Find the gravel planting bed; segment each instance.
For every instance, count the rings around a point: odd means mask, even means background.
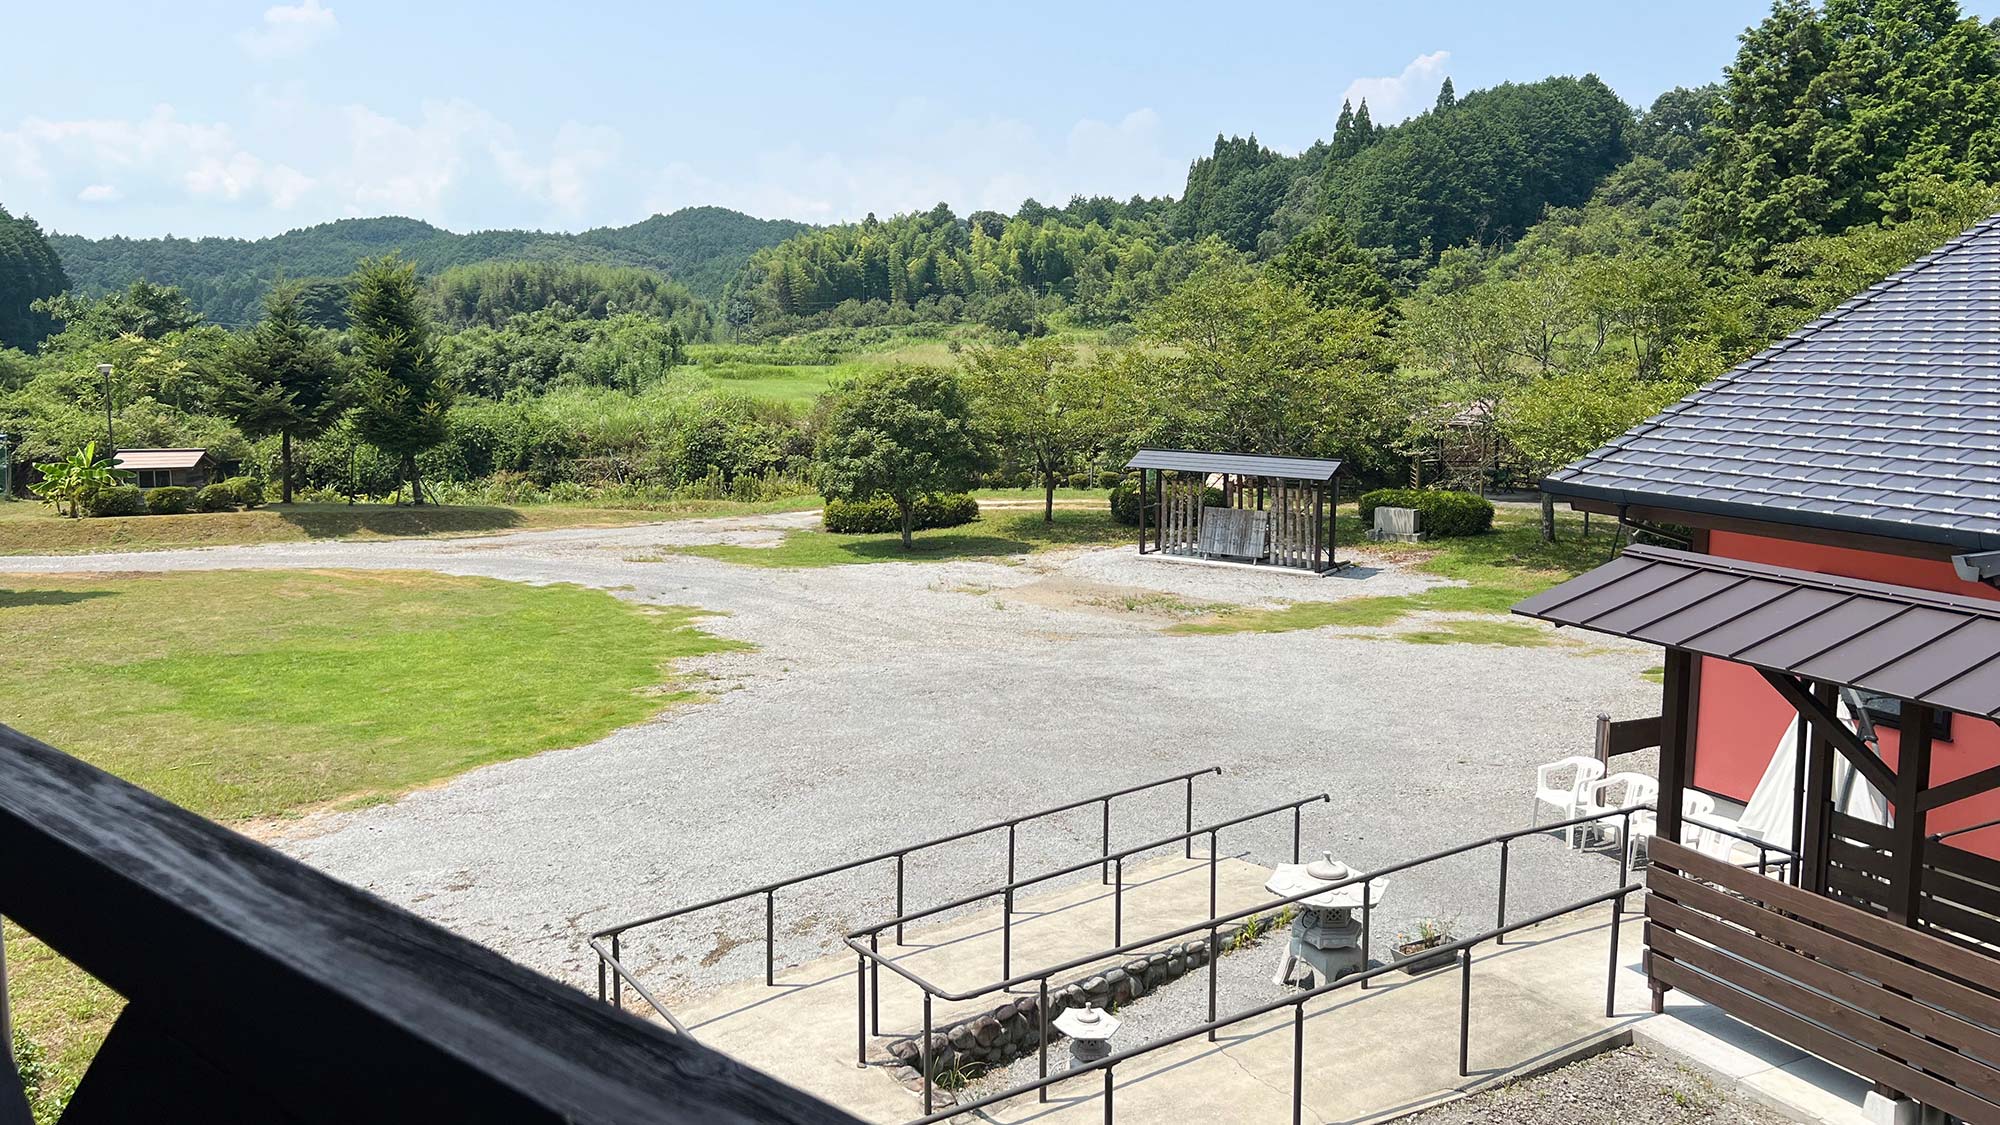
[[[1715,1122],[1736,1125],[1780,1125],[1794,1120],[1741,1093],[1716,1085],[1705,1076],[1647,1048],[1635,1046],[1609,1051],[1516,1083],[1503,1085],[1401,1120],[1408,1125],[1616,1125],[1634,1122],[1680,1125]]]
[[[290,853],[564,980],[594,988],[596,965],[585,936],[613,922],[1071,799],[1214,764],[1227,772],[1196,787],[1197,823],[1324,791],[1334,800],[1306,813],[1306,849],[1374,867],[1526,822],[1534,764],[1589,748],[1594,715],[1638,716],[1657,706],[1658,688],[1640,676],[1658,657],[1645,647],[1409,645],[1336,630],[1214,636],[1162,636],[1159,619],[1012,601],[992,592],[1062,577],[1222,601],[1407,593],[1432,580],[1393,569],[1328,579],[1157,563],[1122,549],[1051,553],[1017,563],[960,561],[778,571],[668,553],[643,563],[650,549],[693,542],[766,542],[817,517],[797,514],[420,542],[327,542],[109,556],[0,559],[0,570],[59,572],[288,567],[410,568],[605,589],[631,601],[712,609],[704,627],[758,647],[698,662],[715,698],[582,747],[485,767],[381,807],[306,818],[279,841]],[[750,902],[633,936],[628,955],[669,997],[762,973],[762,902]],[[780,964],[830,951],[842,930],[892,912],[893,870],[885,864],[779,896]],[[1399,881],[1387,914],[1460,916],[1473,927],[1491,910],[1491,858],[1470,859]],[[1005,836],[995,834],[914,859],[907,892],[913,908],[1001,881]],[[1518,879],[1511,909],[1525,913],[1609,887],[1606,862],[1549,845],[1543,873]],[[1019,870],[1050,870],[1096,854],[1099,812],[1089,807],[1021,830]],[[1180,829],[1179,787],[1117,804],[1113,843],[1130,845]],[[1225,850],[1289,860],[1290,818],[1224,835]],[[1260,951],[1229,959],[1268,977],[1271,957]]]

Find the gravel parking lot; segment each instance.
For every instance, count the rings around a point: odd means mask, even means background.
[[[716,698],[585,746],[487,767],[380,807],[310,818],[285,830],[279,845],[313,864],[578,986],[596,979],[585,936],[603,925],[1085,795],[1215,764],[1226,774],[1197,784],[1197,823],[1323,791],[1333,800],[1307,812],[1306,848],[1372,867],[1526,822],[1533,764],[1588,748],[1594,715],[1638,716],[1657,707],[1653,650],[1579,641],[1534,648],[1406,644],[1367,629],[1187,637],[1161,634],[1162,618],[1121,605],[1121,598],[1257,603],[1412,592],[1432,580],[1384,565],[1323,579],[1139,560],[1129,547],[1036,556],[1022,563],[956,562],[771,570],[661,552],[680,543],[772,544],[811,513],[426,542],[330,542],[86,557],[4,559],[4,569],[53,572],[290,567],[408,568],[600,588],[636,602],[698,606],[718,613],[704,627],[758,646],[701,663]],[[668,995],[762,972],[760,901],[660,928],[633,950]],[[829,949],[839,929],[890,913],[892,871],[884,864],[780,898],[780,961],[797,962]],[[1400,878],[1383,913],[1385,926],[1421,915],[1460,916],[1476,927],[1492,907],[1485,859],[1445,864]],[[1552,844],[1516,852],[1514,910],[1533,912],[1610,886],[1610,866]],[[908,899],[913,907],[1000,880],[1004,839],[996,834],[914,859]],[[1051,869],[1095,854],[1100,814],[1092,807],[1022,829],[1019,870]],[[1179,788],[1119,802],[1113,841],[1126,846],[1180,830]],[[1225,837],[1226,850],[1289,859],[1289,817]]]

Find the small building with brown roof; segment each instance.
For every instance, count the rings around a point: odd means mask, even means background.
[[[113,460],[116,467],[132,472],[135,478],[133,483],[142,489],[173,486],[199,488],[221,478],[221,465],[207,450],[200,448],[152,448],[148,449],[123,449],[116,452]]]

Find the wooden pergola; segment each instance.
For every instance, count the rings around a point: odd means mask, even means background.
[[[1331,459],[1143,448],[1125,466],[1140,472],[1139,553],[1227,560],[1325,573],[1338,569],[1334,530],[1342,461]],[[1223,504],[1213,506],[1206,501],[1211,487],[1220,490]]]
[[[1514,607],[1527,616],[1663,645],[1665,650],[1658,823],[1648,878],[1646,970],[1658,1012],[1668,989],[1681,989],[1745,1022],[1873,1080],[1881,1091],[1907,1096],[1971,1121],[2000,1121],[2000,861],[1926,831],[1932,813],[2000,787],[2000,764],[1937,783],[1932,776],[1934,715],[1944,710],[1971,721],[2000,721],[2000,602],[1636,545],[1620,558]],[[1701,657],[1753,666],[1801,719],[1792,841],[1772,841],[1797,856],[1777,880],[1681,845],[1682,797],[1692,782]],[[1842,689],[1861,689],[1901,701],[1896,765],[1837,716]],[[1886,827],[1841,811],[1835,789],[1836,759],[1846,761],[1894,810]]]

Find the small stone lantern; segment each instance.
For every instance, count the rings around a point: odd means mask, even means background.
[[[1106,1057],[1111,1051],[1110,1040],[1121,1025],[1121,1021],[1093,1006],[1069,1008],[1053,1021],[1053,1027],[1067,1037],[1071,1045],[1072,1067],[1084,1065]]]
[[[1356,882],[1296,901],[1290,943],[1283,953],[1274,983],[1285,986],[1300,961],[1329,982],[1366,969],[1361,948],[1364,921],[1354,913],[1365,905],[1371,909],[1379,904],[1388,880],[1376,877],[1365,883]],[[1285,897],[1304,894],[1316,887],[1329,887],[1358,874],[1347,865],[1333,859],[1330,853],[1322,853],[1322,859],[1304,865],[1280,864],[1264,886],[1274,894]],[[1303,987],[1313,987],[1312,973],[1308,973]]]

